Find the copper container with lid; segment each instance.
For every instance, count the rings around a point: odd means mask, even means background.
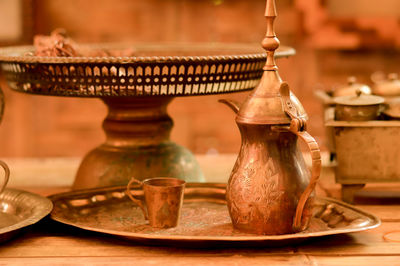
[[[386,118],[393,119],[400,119],[400,81],[397,73],[390,73],[386,79],[377,80],[374,75],[370,78],[374,81],[373,93],[380,96],[384,97],[387,106],[386,107],[383,113],[385,114]]]
[[[385,80],[379,81],[375,81],[375,83],[373,87],[373,93],[374,95],[378,95],[384,97],[400,97],[400,81],[397,73],[390,73],[387,79]]]
[[[400,120],[400,97],[398,97],[388,100],[386,98],[386,102],[387,102],[385,110],[383,112],[384,116],[385,114],[385,119],[394,120]]]
[[[377,120],[380,114],[383,109],[384,98],[377,96],[371,95],[367,95],[363,94],[359,88],[356,92],[356,95],[347,96],[343,96],[334,98],[334,103],[336,104],[335,111],[335,120],[348,121],[360,121]]]
[[[368,85],[360,83],[357,82],[357,78],[353,76],[349,76],[348,79],[347,85],[338,88],[333,91],[333,96],[335,97],[346,96],[355,95],[358,90],[362,92],[363,94],[367,94],[368,95],[372,93],[371,89]]]

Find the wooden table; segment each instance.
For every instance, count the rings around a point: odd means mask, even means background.
[[[400,242],[388,241],[383,238],[384,235],[395,230],[400,230],[400,184],[368,186],[359,192],[355,199],[358,207],[376,215],[382,219],[382,226],[372,230],[358,233],[321,238],[295,246],[260,248],[230,248],[224,247],[205,249],[142,246],[139,244],[92,232],[89,232],[59,224],[47,218],[29,228],[18,237],[10,241],[0,245],[0,265],[10,264],[15,265],[69,265],[73,264],[96,265],[193,265],[197,264],[206,265],[337,265],[400,265]],[[45,196],[68,190],[73,178],[73,173],[78,164],[79,159],[50,159],[46,160],[32,159],[17,159],[11,160],[3,159],[8,161],[14,173],[14,179],[10,186],[34,192]],[[235,158],[234,154],[214,157],[200,156],[199,161],[205,171],[208,181],[222,182],[227,178]],[[320,184],[317,190],[318,195],[338,197],[340,186],[334,184],[332,167],[328,165],[324,169]],[[33,175],[39,175],[41,180],[48,178],[46,183],[38,186]],[[395,240],[400,241],[400,233],[390,235]],[[213,169],[210,165],[218,165],[218,169]],[[64,176],[64,179],[60,180],[54,176]],[[217,173],[219,178],[209,177]],[[215,163],[217,159],[221,162]]]

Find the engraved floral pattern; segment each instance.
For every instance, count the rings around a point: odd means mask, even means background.
[[[254,160],[247,162],[241,171],[236,171],[237,175],[232,176],[230,185],[231,189],[235,195],[227,197],[233,197],[236,199],[231,201],[230,210],[233,219],[235,219],[235,223],[240,224],[251,223],[252,217],[258,216],[262,215],[265,223],[268,223],[271,217],[271,206],[279,202],[284,194],[284,191],[279,189],[279,175],[272,159],[270,157],[264,167],[256,167],[259,163],[256,164]],[[262,180],[259,180],[261,176]],[[259,173],[261,170],[262,174]]]

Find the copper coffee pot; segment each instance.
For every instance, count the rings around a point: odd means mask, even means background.
[[[291,92],[287,83],[283,82],[278,73],[274,57],[275,51],[280,45],[274,31],[274,21],[276,17],[276,8],[274,0],[267,0],[266,6],[267,30],[266,36],[261,45],[267,50],[267,59],[262,78],[259,84],[240,107],[232,101],[224,100],[220,101],[227,104],[237,113],[236,122],[241,133],[242,141],[241,148],[227,186],[227,203],[231,219],[234,227],[245,232],[270,235],[294,233],[304,230],[308,227],[312,213],[313,193],[321,168],[321,160],[319,147],[315,140],[306,132],[306,115],[301,104]],[[306,143],[311,153],[312,159],[312,169],[310,175],[301,153],[297,146],[298,137]]]

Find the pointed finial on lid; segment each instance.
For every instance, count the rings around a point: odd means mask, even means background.
[[[267,52],[267,58],[266,63],[263,69],[267,71],[275,71],[279,68],[276,65],[274,55],[275,57],[275,50],[279,48],[280,43],[278,38],[276,36],[274,26],[274,21],[277,16],[275,0],[266,0],[266,6],[265,15],[267,22],[267,30],[266,35],[262,42],[262,46]]]
[[[267,51],[267,58],[265,66],[263,67],[264,71],[259,84],[256,87],[248,96],[246,100],[241,105],[237,113],[236,122],[242,124],[275,125],[290,124],[293,117],[307,119],[307,115],[298,99],[292,94],[288,85],[284,83],[279,75],[275,61],[275,52],[278,48],[280,43],[275,33],[274,26],[274,21],[277,16],[275,0],[266,0],[266,6],[265,15],[267,22],[267,31],[265,37],[262,42],[262,47]],[[302,123],[302,129],[306,125]]]

